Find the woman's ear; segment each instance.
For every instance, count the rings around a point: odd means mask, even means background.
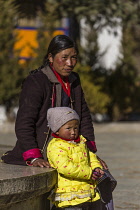
[[[59,131],[57,131],[56,134],[57,135],[59,136]]]
[[[51,53],[48,54],[48,59],[50,63],[53,63],[53,58]]]

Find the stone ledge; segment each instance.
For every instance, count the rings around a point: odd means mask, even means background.
[[[0,163],[0,172],[1,170],[0,177],[0,209],[15,203],[20,202],[25,202],[23,201],[28,199],[35,198],[36,198],[47,193],[52,189],[56,182],[57,178],[57,174],[56,170],[52,169],[43,168],[26,166],[13,165],[2,163]]]

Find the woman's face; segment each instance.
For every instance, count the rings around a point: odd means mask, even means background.
[[[76,65],[77,61],[77,53],[75,49],[73,48],[67,48],[69,49],[62,50],[62,51],[58,53],[57,53],[53,58],[51,54],[49,54],[48,58],[50,62],[51,62],[54,69],[59,73],[62,78],[70,75],[72,71]]]

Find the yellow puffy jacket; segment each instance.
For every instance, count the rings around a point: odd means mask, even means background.
[[[80,136],[80,143],[74,143],[69,141],[63,140],[60,138],[53,138],[50,142],[47,148],[47,154],[50,165],[57,170],[58,174],[58,181],[55,187],[53,195],[51,197],[52,202],[58,207],[65,207],[71,205],[75,205],[89,201],[90,202],[96,201],[96,200],[100,199],[99,194],[95,191],[96,185],[96,181],[91,180],[92,170],[98,167],[102,168],[102,167],[97,159],[96,155],[88,150],[85,143],[86,139],[82,136]]]

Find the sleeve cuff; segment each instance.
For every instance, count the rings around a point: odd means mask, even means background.
[[[39,148],[36,148],[28,150],[23,153],[23,157],[24,161],[29,160],[27,159],[41,158],[43,157]]]
[[[89,150],[95,153],[96,152],[97,152],[96,144],[95,141],[86,141],[87,146]]]

